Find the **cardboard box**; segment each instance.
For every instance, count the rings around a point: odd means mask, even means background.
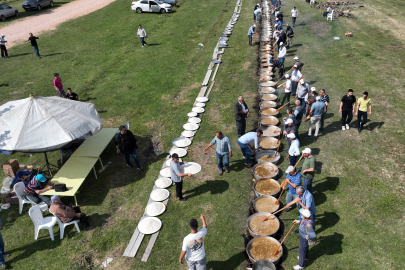
[[[10,197],[5,199],[7,203],[13,204],[17,204],[17,205],[19,204],[19,200],[17,196],[13,196],[15,197]]]

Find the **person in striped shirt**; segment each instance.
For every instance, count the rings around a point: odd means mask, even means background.
[[[329,96],[325,93],[325,89],[321,89],[319,92],[320,96],[321,96],[321,100],[320,101],[324,103],[326,107],[326,112],[322,114],[321,119],[321,125],[320,130],[322,131],[324,129],[324,125],[325,115],[326,114],[328,105],[330,101]]]
[[[227,173],[229,173],[229,158],[233,156],[231,143],[228,137],[224,136],[222,132],[221,131],[217,131],[215,137],[205,149],[206,152],[208,150],[210,146],[217,144],[216,149],[216,154],[219,172],[219,175],[223,175],[224,168]]]

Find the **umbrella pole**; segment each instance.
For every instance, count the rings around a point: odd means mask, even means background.
[[[46,151],[45,153],[44,151],[46,163],[44,167],[46,166],[48,168],[48,172],[49,172],[51,177],[53,177],[53,176],[50,166],[52,166],[56,168],[58,168],[58,167],[54,165],[49,163],[47,155]]]

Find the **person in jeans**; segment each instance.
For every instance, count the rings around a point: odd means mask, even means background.
[[[312,126],[315,125],[315,132],[314,136],[315,140],[318,136],[318,135],[320,124],[322,114],[326,113],[326,105],[322,102],[320,102],[320,96],[316,96],[316,102],[311,106],[311,110],[309,111],[309,115],[311,115],[310,122],[308,126],[308,138],[312,138]]]
[[[301,78],[297,87],[297,89],[296,96],[300,102],[300,104],[305,110],[305,98],[306,94],[310,92],[310,88],[308,83],[307,83],[302,79]]]
[[[262,12],[262,10],[259,6],[254,12],[256,22],[260,21],[259,20],[259,14],[263,13]]]
[[[67,98],[66,94],[63,88],[62,82],[60,78],[58,73],[54,73],[54,88],[56,89],[59,96],[60,97],[62,97],[62,95],[66,98]]]
[[[298,173],[297,169],[292,166],[289,166],[286,171],[286,177],[285,181],[288,183],[288,190],[286,197],[286,203],[288,204],[292,201],[298,197],[298,195],[296,192],[296,187],[301,185],[302,183],[302,179],[301,174]],[[292,206],[290,206],[284,211],[289,212],[292,208]],[[298,209],[302,208],[301,207],[297,202],[296,204]],[[283,189],[286,190],[287,186],[284,186]]]
[[[312,185],[314,177],[316,160],[310,148],[305,148],[302,152],[304,159],[303,165],[302,168],[303,180],[304,184],[303,185],[305,190],[307,190],[312,193],[313,189]]]
[[[5,36],[3,33],[0,37],[0,43],[1,57],[4,58],[8,57],[8,53],[5,44],[6,46],[7,41],[3,38],[5,38]]]
[[[125,156],[125,159],[129,168],[134,168],[130,161],[131,154],[135,161],[138,170],[141,170],[142,168],[139,161],[136,150],[138,148],[136,139],[132,132],[126,129],[127,128],[123,125],[119,127],[119,131],[116,135],[115,138],[115,142],[117,153],[123,152]]]
[[[324,123],[325,117],[330,100],[328,95],[325,93],[325,89],[321,89],[319,92],[321,98],[320,102],[323,102],[325,104],[326,108],[326,112],[322,114],[321,119],[321,125],[320,130],[322,131],[324,128]]]
[[[297,18],[299,14],[298,15],[298,11],[295,6],[292,11],[291,9],[291,13],[290,16],[292,19],[293,27],[295,27],[296,18]]]
[[[37,57],[40,58],[41,58],[41,57],[39,53],[38,45],[36,39],[38,39],[40,38],[35,36],[31,33],[29,33],[28,43],[29,42],[30,42],[32,47],[33,47]]]
[[[0,267],[4,269],[8,267],[7,266],[5,263],[5,258],[11,257],[9,253],[4,253],[4,250],[5,246],[3,238],[1,232],[0,234]],[[1,225],[1,221],[0,223]]]
[[[176,153],[172,155],[172,160],[170,164],[171,179],[175,182],[176,188],[176,198],[178,198],[180,202],[181,201],[186,201],[187,199],[188,198],[183,198],[182,193],[183,182],[182,177],[187,176],[192,176],[192,174],[190,173],[181,173],[180,168],[181,165],[186,164],[188,163],[184,161],[183,162],[179,162],[179,157]]]
[[[217,144],[216,151],[216,155],[218,166],[219,171],[219,175],[223,175],[224,168],[227,173],[229,173],[229,157],[233,157],[231,143],[228,137],[224,136],[222,132],[221,131],[217,131],[215,137],[205,149],[206,152],[210,146]]]
[[[50,203],[50,199],[48,196],[40,195],[40,194],[50,190],[53,189],[54,184],[49,180],[46,179],[44,175],[40,174],[39,174],[35,176],[34,176],[31,181],[29,181],[24,191],[23,195],[36,204],[38,204],[42,202],[44,202],[49,205]]]
[[[358,105],[357,108],[356,112],[357,120],[358,133],[361,133],[361,130],[365,123],[366,124],[367,122],[367,110],[369,106],[369,113],[371,116],[372,112],[371,104],[371,100],[372,99],[368,98],[368,92],[366,91],[364,92],[363,93],[363,97],[358,99],[357,104]],[[360,119],[363,118],[363,120]]]
[[[288,140],[289,138],[291,142],[288,152],[290,164],[288,164],[294,167],[296,165],[299,154],[300,156],[300,151],[299,149],[300,145],[299,141],[296,137],[295,133],[289,133],[287,136]]]
[[[244,101],[244,97],[240,96],[237,101],[234,105],[234,115],[236,122],[237,129],[237,133],[238,137],[240,137],[245,134],[246,124],[246,120],[249,116],[249,110],[247,105]]]
[[[148,36],[147,35],[145,29],[143,28],[142,27],[140,24],[137,32],[137,37],[140,37],[142,45],[143,48],[146,44],[147,46],[147,44],[144,39]]]
[[[255,147],[256,150],[260,148],[258,142],[258,138],[263,134],[263,130],[258,130],[255,132],[249,132],[244,135],[238,139],[238,145],[240,146],[243,156],[247,158],[246,159],[245,165],[247,166],[251,166],[252,165],[250,161],[252,152],[251,151],[249,147],[250,142],[254,141]]]
[[[291,102],[290,101],[291,87],[291,82],[289,74],[286,74],[285,76],[286,80],[285,87],[285,91],[284,96],[280,105],[281,107],[286,99],[287,103]],[[287,107],[290,107],[290,104],[288,104]]]
[[[253,36],[253,34],[257,34],[259,33],[255,33],[255,31],[256,25],[254,24],[249,28],[248,32],[249,44],[251,46],[253,46],[252,42]]]
[[[297,186],[296,191],[298,195],[298,197],[288,204],[285,206],[289,207],[293,204],[298,202],[298,203],[301,207],[300,212],[301,213],[303,209],[306,209],[310,211],[312,220],[315,222],[316,207],[312,193],[311,193],[307,190],[305,190],[303,186]],[[302,219],[302,215],[300,214],[299,219],[301,220]],[[298,233],[298,229],[293,232]]]
[[[287,50],[285,47],[284,43],[282,42],[280,42],[279,45],[280,47],[278,55],[278,60],[284,64],[285,58],[286,58]]]
[[[308,261],[309,241],[316,238],[315,228],[315,224],[313,220],[312,221],[311,213],[310,211],[305,209],[301,209],[301,213],[303,217],[303,218],[300,222],[300,223],[298,231],[300,235],[300,242],[298,252],[298,256],[299,264],[293,267],[294,270],[301,270],[305,269],[305,261]],[[294,222],[297,223],[296,219]]]
[[[180,254],[179,261],[180,265],[184,264],[183,262],[184,256],[190,270],[205,270],[207,261],[206,259],[204,242],[207,232],[207,226],[206,221],[204,215],[200,214],[200,218],[203,224],[203,228],[200,230],[198,230],[198,222],[195,218],[190,220],[189,226],[191,233],[184,238],[182,246],[182,250]]]
[[[349,89],[347,95],[343,96],[341,100],[340,106],[339,113],[342,113],[342,121],[341,119],[342,130],[349,129],[349,125],[352,120],[353,116],[355,110],[356,98],[353,94],[353,89]]]
[[[91,230],[96,226],[93,226],[89,224],[87,216],[83,213],[81,211],[79,207],[74,205],[71,206],[71,207],[64,205],[58,195],[53,195],[51,198],[51,202],[50,211],[56,215],[60,220],[63,223],[68,223],[75,220],[80,220],[80,222],[83,226],[85,231],[87,231]]]

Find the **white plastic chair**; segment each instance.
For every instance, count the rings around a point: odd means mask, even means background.
[[[332,22],[334,19],[334,12],[336,11],[332,10],[332,12],[327,15],[327,21],[330,19]]]
[[[52,241],[54,240],[53,227],[56,224],[57,220],[55,216],[49,217],[44,218],[40,208],[37,204],[29,209],[29,215],[34,224],[35,228],[35,235],[34,239],[37,240],[38,236],[39,230],[44,229],[48,229]]]
[[[25,188],[25,187],[24,183],[20,182],[14,185],[14,190],[19,200],[19,214],[23,213],[22,212],[23,207],[24,203],[31,203],[31,201],[30,201],[23,196],[23,192]]]
[[[49,211],[56,219],[58,223],[60,230],[60,239],[63,239],[64,234],[64,230],[66,226],[72,225],[74,224],[78,232],[80,233],[80,230],[78,225],[78,221],[76,220],[66,223],[61,222],[61,220],[57,217],[56,213],[55,215],[49,208]]]

